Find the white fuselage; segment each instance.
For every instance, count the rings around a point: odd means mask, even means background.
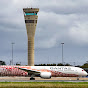
[[[87,72],[82,69],[83,68],[68,66],[0,66],[0,75],[3,76],[26,76],[30,75],[31,77],[31,75],[40,76],[41,78],[45,78],[58,77],[74,77],[87,76]]]

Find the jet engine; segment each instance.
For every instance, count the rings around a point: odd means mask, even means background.
[[[46,79],[50,79],[51,77],[51,73],[49,72],[41,72],[40,75],[40,77]]]

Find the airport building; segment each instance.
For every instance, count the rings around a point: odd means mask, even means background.
[[[34,42],[35,32],[37,24],[37,20],[38,18],[37,13],[39,12],[39,8],[23,8],[24,16],[27,33],[28,39],[28,65],[30,66],[34,66]]]

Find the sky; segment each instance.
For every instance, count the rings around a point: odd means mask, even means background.
[[[81,65],[88,61],[88,0],[0,0],[0,60],[1,60],[5,61],[7,65],[9,65],[11,60],[12,60],[12,44],[10,43],[15,43],[13,46],[13,62],[15,65],[18,61],[19,64],[21,62],[22,65],[27,65],[27,34],[25,25],[23,12],[23,8],[28,8],[26,7],[33,8],[39,8],[38,19],[38,21],[35,36],[35,64],[47,63],[51,64],[52,63],[62,63],[62,47],[61,43],[65,42],[64,43],[63,50],[63,57],[64,63],[68,63],[74,65]]]

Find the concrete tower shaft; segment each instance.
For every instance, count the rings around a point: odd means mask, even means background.
[[[39,8],[23,8],[24,16],[26,27],[28,39],[28,65],[30,66],[34,66],[34,40],[35,32],[37,24],[37,20],[38,18],[37,14],[39,10]]]

